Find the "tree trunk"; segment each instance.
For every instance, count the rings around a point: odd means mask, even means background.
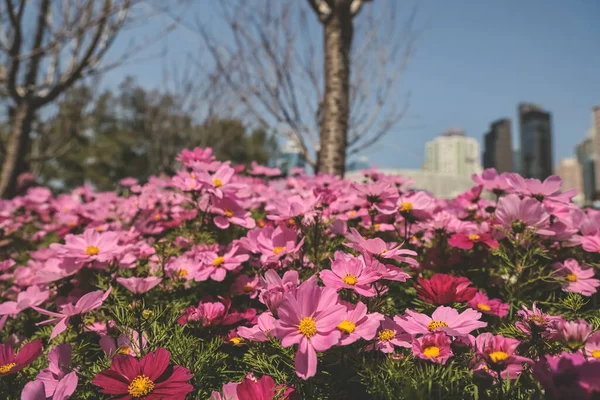
[[[11,132],[6,144],[6,150],[0,173],[0,198],[9,198],[16,195],[17,187],[17,178],[26,168],[26,162],[25,158],[30,138],[30,133],[34,115],[33,108],[26,102],[15,107],[14,114],[11,120]]]
[[[325,86],[320,133],[320,148],[318,166],[319,172],[344,176],[345,166],[349,112],[350,51],[353,31],[353,23],[349,8],[339,5],[332,10],[332,14],[324,23],[324,66]]]

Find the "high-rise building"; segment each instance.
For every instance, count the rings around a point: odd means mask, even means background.
[[[583,184],[583,180],[582,167],[576,158],[567,158],[561,160],[555,171],[557,175],[561,177],[563,181],[562,189],[565,190],[577,189],[579,192],[574,200],[580,204],[584,201]]]
[[[591,129],[588,133],[588,137],[576,147],[577,160],[581,166],[584,198],[584,204],[591,204],[595,200],[597,188],[596,183],[596,164],[594,150],[594,138],[591,134],[594,132]]]
[[[520,138],[521,166],[521,175],[528,178],[535,178],[543,180],[552,174],[553,167],[552,156],[552,139],[551,114],[545,111],[539,106],[527,103],[521,103],[518,108],[519,114]]]
[[[479,160],[479,146],[476,139],[465,136],[464,131],[459,129],[452,129],[445,132],[439,137],[426,143],[426,153],[424,169],[431,172],[453,176],[469,177],[475,173],[480,173],[482,169]]]
[[[495,168],[498,173],[509,172],[513,171],[513,155],[511,133],[511,121],[508,119],[501,119],[493,122],[490,126],[490,130],[485,134],[484,141],[483,164],[483,168]]]

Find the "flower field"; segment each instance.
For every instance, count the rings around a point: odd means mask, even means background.
[[[581,209],[570,201],[575,193],[561,191],[561,179],[553,175],[542,182],[488,170],[473,178],[475,187],[451,200],[439,200],[424,192],[411,191],[403,178],[366,170],[364,182],[352,182],[329,176],[306,176],[301,172],[283,179],[278,171],[254,164],[248,169],[215,160],[210,149],[197,148],[179,153],[180,170],[172,177],[153,177],[144,185],[131,178],[122,180],[117,192],[94,192],[89,186],[55,196],[45,187],[31,187],[25,195],[0,202],[0,335],[0,390],[4,399],[240,399],[600,399],[600,318],[597,271],[600,266],[600,211]]]

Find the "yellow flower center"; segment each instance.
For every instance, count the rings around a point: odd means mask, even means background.
[[[440,353],[440,351],[439,347],[432,345],[430,346],[428,346],[423,349],[423,353],[426,357],[430,358],[434,357],[438,357]]]
[[[148,319],[152,317],[154,314],[153,310],[148,309],[144,309],[142,312],[142,316],[144,319]]]
[[[374,229],[376,229],[376,230],[380,229],[381,225],[381,224],[376,223],[375,225],[374,223]]]
[[[600,349],[595,349],[597,350],[592,350],[591,354],[594,359],[600,359]]]
[[[244,340],[240,337],[233,337],[229,339],[229,342],[234,345],[240,345],[243,341]]]
[[[352,322],[347,320],[343,320],[337,327],[337,329],[343,332],[348,334],[352,333],[355,329],[356,325]]]
[[[403,211],[411,211],[413,209],[413,205],[412,202],[403,202],[402,201],[400,210]]]
[[[448,327],[448,325],[446,322],[442,321],[436,321],[432,320],[427,326],[429,330],[430,331],[432,332],[439,328],[444,327]]]
[[[528,321],[540,324],[544,324],[546,323],[546,319],[545,318],[541,316],[534,315],[529,317],[528,316]]]
[[[472,235],[468,235],[470,236],[468,237],[470,241],[477,241],[481,238],[480,235],[476,234],[470,234]]]
[[[486,311],[491,311],[491,307],[488,304],[480,303],[476,305],[479,310]]]
[[[273,252],[276,256],[277,255],[286,249],[284,248],[286,247],[275,247],[273,248]]]
[[[347,215],[350,217],[354,217],[356,214],[356,212],[354,211],[350,211]]]
[[[253,291],[254,289],[255,288],[251,285],[245,285],[243,288],[243,292],[245,293],[249,293]]]
[[[156,213],[154,216],[154,219],[157,221],[161,219],[162,217],[160,213]]]
[[[298,326],[298,331],[306,337],[309,338],[313,337],[317,332],[316,324],[315,320],[311,317],[305,317],[300,320],[300,322]]]
[[[153,391],[155,386],[154,382],[144,375],[140,375],[135,378],[131,382],[128,387],[128,392],[132,397],[137,398],[143,397],[149,394]]]
[[[293,218],[289,218],[291,219],[288,219],[288,224],[294,226],[296,224],[294,219]]]
[[[383,341],[388,341],[395,337],[395,331],[394,331],[390,329],[385,329],[379,333],[379,339]]]
[[[577,275],[574,274],[574,273],[570,273],[566,275],[566,279],[571,282],[576,282],[578,279]]]
[[[96,226],[96,231],[98,232],[102,232],[106,229],[102,226],[98,226],[97,228]]]
[[[220,256],[218,257],[217,257],[212,261],[212,265],[216,267],[217,267],[223,264],[225,261],[224,257]]]
[[[179,269],[181,270],[177,271],[177,276],[181,278],[185,277],[189,274],[188,270],[184,269]],[[214,261],[213,262],[214,264]]]
[[[16,363],[11,363],[4,365],[0,366],[0,373],[3,374],[8,373],[12,368],[16,366]]]
[[[497,351],[489,354],[490,359],[495,363],[502,361],[508,358],[509,356],[509,354],[505,352],[501,351]]]
[[[225,212],[225,216],[229,218],[233,217],[233,211],[229,210],[230,209],[225,209],[224,212]]]
[[[128,355],[132,353],[132,349],[127,345],[122,345],[117,349],[117,353],[120,354]]]
[[[343,281],[344,283],[352,286],[356,284],[358,280],[358,277],[348,274],[343,277]]]
[[[88,246],[85,251],[86,254],[90,256],[94,256],[98,254],[99,254],[99,248],[96,246]]]
[[[218,178],[214,178],[213,181],[213,185],[217,188],[223,186],[223,182]]]

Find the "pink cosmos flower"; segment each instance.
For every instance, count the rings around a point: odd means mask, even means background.
[[[292,196],[275,199],[267,204],[265,208],[267,212],[267,219],[272,220],[277,222],[282,221],[294,221],[295,218],[300,217],[304,220],[310,220],[316,215],[316,211],[314,209],[319,200],[317,197],[311,196],[304,198],[298,195],[292,195]]]
[[[320,272],[320,276],[325,286],[330,287],[338,291],[342,289],[348,289],[353,290],[359,294],[367,297],[371,297],[376,295],[375,289],[371,284],[381,278],[382,274],[378,271],[367,267],[363,260],[346,253],[337,251],[334,256],[334,260],[331,265],[331,270],[324,270]]]
[[[586,342],[592,331],[592,326],[583,319],[579,319],[575,321],[561,321],[559,329],[559,333],[563,341],[572,349],[577,349]]]
[[[502,378],[508,378],[513,379],[522,371],[522,363],[532,363],[531,359],[515,354],[516,349],[520,342],[519,340],[504,337],[500,335],[496,335],[486,332],[476,337],[475,346],[477,355],[489,368],[489,370],[500,373]]]
[[[71,370],[71,344],[61,344],[54,347],[48,354],[49,366],[38,374],[34,382],[42,382],[45,394],[44,398],[61,399],[65,399],[74,393],[78,383],[78,378],[76,372]],[[27,400],[35,400],[39,398],[31,397]],[[34,384],[31,381],[28,385]],[[25,400],[26,396],[21,398]]]
[[[467,250],[472,249],[475,243],[482,243],[493,249],[497,249],[499,247],[499,243],[493,239],[490,233],[485,231],[481,229],[475,229],[468,233],[456,233],[451,236],[448,240],[449,245],[458,248]]]
[[[100,307],[109,295],[112,289],[111,287],[105,292],[100,290],[88,293],[81,297],[75,304],[71,303],[68,303],[60,307],[60,312],[52,312],[34,306],[33,309],[44,315],[48,315],[54,318],[37,323],[36,325],[42,325],[56,323],[56,325],[53,329],[50,338],[52,339],[67,329],[67,325],[69,321],[70,317],[89,312]]]
[[[397,211],[406,219],[411,222],[425,220],[431,217],[431,213],[434,203],[433,198],[427,193],[422,191],[418,191],[400,197],[397,202]]]
[[[473,283],[467,277],[457,277],[446,274],[436,273],[430,279],[418,278],[417,296],[422,300],[428,303],[436,305],[449,305],[456,302],[466,302],[472,299],[478,289],[469,286]]]
[[[381,182],[362,184],[353,183],[351,187],[356,193],[364,206],[375,209],[380,212],[388,215],[395,213],[397,209],[396,205],[398,198],[398,191],[388,182],[379,181]]]
[[[199,162],[210,163],[216,159],[212,153],[212,148],[203,148],[197,147],[192,150],[187,149],[183,149],[177,156],[176,160],[181,162],[186,165],[188,165],[193,162]]]
[[[561,263],[558,262],[552,265],[559,271],[560,276],[563,276],[566,280],[563,286],[563,291],[570,292],[579,293],[585,296],[592,296],[600,285],[600,280],[595,278],[595,270],[592,268],[585,268],[578,263],[575,259],[568,259]]]
[[[293,254],[298,252],[304,243],[304,237],[297,244],[297,238],[298,236],[295,230],[282,226],[280,226],[274,229],[270,228],[263,229],[257,238],[257,248],[261,255],[260,259],[262,263],[268,264],[278,262],[280,259],[288,254]]]
[[[223,197],[222,199],[218,199],[211,205],[210,212],[216,215],[213,220],[216,226],[221,229],[227,229],[231,224],[240,226],[249,229],[255,228],[256,224],[255,220],[251,217],[251,213],[239,205],[237,201],[230,197]]]
[[[483,171],[480,175],[473,174],[472,178],[475,183],[483,186],[485,190],[491,191],[498,196],[503,194],[512,190],[512,187],[508,181],[506,173],[500,174],[500,176],[494,168],[488,168]]]
[[[508,303],[504,303],[499,299],[489,299],[488,296],[481,292],[477,292],[475,295],[467,304],[474,309],[479,311],[485,314],[494,315],[500,317],[504,317],[508,315],[508,311],[510,307]]]
[[[355,305],[341,301],[339,302],[346,307],[346,317],[338,324],[337,328],[342,334],[339,345],[345,346],[355,342],[361,338],[365,340],[372,340],[375,336],[382,320],[385,318],[381,313],[367,313],[367,307],[364,303],[359,302]]]
[[[544,209],[543,205],[533,198],[528,198],[520,199],[516,193],[500,198],[495,212],[495,216],[497,221],[506,228],[518,234],[523,232],[527,229],[533,229],[537,234],[548,236],[552,236],[556,233],[548,229],[550,215]]]
[[[518,310],[517,315],[522,319],[514,324],[516,328],[525,333],[530,335],[534,332],[541,334],[544,338],[551,339],[558,337],[560,326],[563,320],[561,316],[550,316],[537,307],[535,301],[532,306],[532,310],[529,310],[526,306],[522,306],[522,310]]]
[[[30,286],[24,291],[20,292],[17,296],[17,301],[10,301],[0,304],[0,315],[10,315],[14,316],[17,314],[30,307],[40,305],[48,299],[50,294],[49,290],[44,288],[42,289],[37,286]]]
[[[270,168],[259,164],[255,161],[252,161],[251,165],[251,169],[249,172],[250,175],[261,175],[269,177],[277,176],[281,175],[281,170],[278,168]]]
[[[578,239],[578,240],[582,247],[586,252],[596,253],[600,253],[600,237],[599,233],[591,236],[583,236]]]
[[[396,317],[392,319],[388,317],[384,317],[384,319],[380,321],[380,325],[375,338],[375,343],[368,348],[371,349],[378,350],[384,353],[393,353],[395,346],[407,348],[411,347],[410,343],[412,336],[406,333],[404,329],[400,325]]]
[[[547,201],[565,203],[569,203],[570,199],[578,193],[578,190],[571,190],[563,193],[559,192],[562,185],[562,179],[558,176],[553,175],[547,178],[542,182],[540,180],[532,178],[524,178],[520,175],[515,173],[508,173],[507,178],[510,184],[516,192],[517,192],[535,199],[540,202]]]
[[[211,175],[205,171],[199,170],[194,171],[198,179],[205,184],[207,191],[219,199],[223,198],[224,193],[232,193],[238,189],[238,185],[231,183],[231,181],[236,171],[227,164],[223,164]]]
[[[453,308],[444,306],[440,306],[433,312],[431,317],[411,310],[407,309],[404,316],[397,317],[396,322],[407,332],[411,334],[427,334],[437,332],[444,332],[450,336],[465,336],[474,330],[487,326],[487,322],[479,321],[481,314],[469,308],[459,314],[457,310]]]
[[[25,344],[16,355],[12,345],[4,343],[0,345],[0,377],[16,373],[18,372],[30,364],[42,354],[42,343],[41,338]]]
[[[271,269],[264,273],[264,277],[261,277],[261,283],[262,289],[259,296],[259,300],[268,307],[271,312],[276,315],[279,306],[287,293],[291,293],[295,295],[299,282],[298,272],[293,270],[286,271],[282,277],[279,276],[276,271]]]
[[[49,247],[54,250],[63,257],[71,259],[78,264],[88,263],[93,261],[104,262],[110,261],[119,256],[122,250],[118,244],[119,236],[117,232],[99,232],[95,229],[86,229],[83,234],[78,235],[69,234],[65,236],[65,245],[53,244]]]
[[[128,334],[122,334],[116,339],[106,334],[101,337],[99,343],[101,348],[107,356],[111,357],[116,354],[120,354],[137,356],[141,355],[138,331],[133,330],[129,330]],[[145,333],[142,337],[142,349],[146,349],[147,340]]]
[[[156,286],[162,281],[162,278],[153,276],[144,278],[138,277],[133,277],[127,278],[119,277],[115,280],[122,285],[127,289],[132,292],[136,294],[140,294],[145,293],[149,291]]]
[[[277,321],[270,312],[264,312],[258,316],[258,324],[250,328],[246,327],[239,327],[237,330],[237,334],[241,337],[248,340],[252,341],[261,342],[268,341],[270,337],[274,334],[277,325]]]
[[[595,360],[600,361],[600,331],[596,331],[588,337],[584,348],[584,352],[588,360]]]
[[[443,332],[436,332],[438,333],[429,334],[414,340],[412,344],[412,349],[413,355],[419,358],[429,360],[439,364],[445,364],[450,357],[454,355],[450,346],[451,342],[450,338]]]
[[[204,326],[210,326],[220,322],[227,312],[227,307],[222,302],[203,302],[201,301],[197,307],[188,307],[183,316],[178,319],[178,324],[184,325],[190,322],[200,322]]]
[[[240,295],[247,295],[253,299],[257,297],[259,292],[261,288],[260,280],[258,276],[251,277],[247,275],[239,275],[232,286],[232,293]]]
[[[189,392],[193,392],[193,386],[187,382],[193,377],[187,368],[175,365],[170,367],[170,353],[163,348],[159,348],[154,352],[148,353],[139,361],[135,357],[124,355],[116,355],[112,360],[110,368],[98,373],[91,383],[100,387],[102,393],[112,395],[124,399],[159,400],[163,399],[184,400]]]
[[[545,390],[545,394],[548,399],[558,400],[567,399],[589,399],[589,395],[581,382],[581,376],[582,368],[589,369],[589,362],[586,366],[586,361],[584,357],[581,353],[572,353],[564,352],[558,355],[547,355],[534,364],[532,369],[533,375],[541,384]]]
[[[364,254],[369,254],[382,260],[389,259],[395,259],[409,264],[413,266],[418,266],[418,262],[412,257],[418,254],[412,250],[402,249],[400,245],[396,246],[389,246],[386,242],[379,238],[364,239],[356,229],[351,228],[350,233],[346,236],[350,242],[346,245]],[[406,273],[404,280],[409,277]]]
[[[208,251],[201,254],[201,259],[203,262],[204,266],[198,273],[195,279],[197,281],[202,281],[206,280],[210,277],[212,280],[220,282],[224,280],[227,272],[235,270],[239,268],[241,264],[249,259],[249,254],[237,254],[239,247],[235,245],[222,255],[212,251]]]
[[[282,347],[288,347],[298,343],[298,350],[295,358],[296,374],[303,379],[307,379],[315,375],[317,368],[317,352],[322,352],[337,344],[341,336],[341,332],[336,329],[345,316],[344,306],[338,304],[338,296],[334,289],[317,287],[314,281],[307,281],[298,288],[295,296],[291,293],[287,293],[278,310],[279,323],[275,334],[282,342]]]

